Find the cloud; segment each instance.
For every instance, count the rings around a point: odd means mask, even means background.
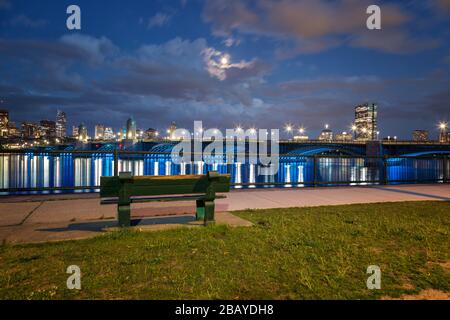
[[[0,39],[0,54],[11,59],[24,59],[24,61],[31,61],[37,64],[65,64],[79,62],[88,62],[92,64],[99,64],[105,61],[105,59],[112,56],[117,53],[118,48],[112,44],[110,40],[104,37],[96,38],[90,36],[77,34],[63,35],[58,41],[34,40],[22,40]]]
[[[148,28],[161,27],[166,25],[169,24],[173,16],[173,15],[165,13],[159,12],[157,13],[149,19],[147,26]]]
[[[448,0],[433,0],[435,8],[441,13],[450,13],[450,1]]]
[[[438,119],[440,120],[445,119],[450,119],[450,112],[448,106],[448,102],[450,99],[450,85],[447,88],[434,94],[432,94],[426,97],[427,101],[427,105],[429,106],[430,113]]]
[[[132,50],[125,50],[116,46],[110,39],[79,34],[69,34],[53,41],[0,39],[0,67],[2,74],[0,81],[0,95],[5,101],[15,121],[37,120],[55,113],[58,108],[67,112],[71,125],[84,122],[91,127],[98,121],[118,128],[124,125],[125,120],[132,115],[137,119],[139,127],[164,129],[172,120],[179,122],[179,126],[191,127],[194,120],[203,120],[208,127],[230,128],[237,123],[268,128],[280,127],[288,119],[297,124],[308,125],[308,134],[315,136],[315,131],[320,131],[323,121],[330,122],[335,130],[345,130],[352,119],[355,105],[365,101],[375,101],[380,103],[380,127],[398,128],[397,122],[411,115],[416,116],[423,123],[434,125],[434,118],[449,115],[445,109],[450,83],[449,77],[445,70],[419,78],[384,78],[371,75],[357,74],[345,76],[327,76],[308,78],[301,73],[292,80],[288,81],[271,74],[273,65],[254,57],[238,58],[227,52],[220,51],[203,38],[189,40],[178,37],[162,43],[148,43]],[[395,131],[396,135],[404,134],[406,129],[401,132]],[[386,135],[391,133],[382,129]],[[224,56],[227,61],[221,61]]]
[[[159,64],[162,65],[173,66],[175,65],[180,67],[183,66],[190,69],[200,70],[203,69],[203,63],[201,59],[201,52],[208,47],[206,40],[201,38],[191,41],[177,37],[162,44],[146,44],[141,46],[137,51],[137,58],[142,62],[147,64],[151,63],[155,65]]]
[[[202,52],[203,58],[205,63],[205,67],[209,74],[214,77],[222,81],[227,78],[227,72],[229,71],[247,69],[251,69],[255,66],[255,61],[246,61],[242,60],[236,63],[232,63],[230,55],[219,51],[213,48],[205,48]]]
[[[214,35],[227,38],[234,33],[262,36],[278,40],[285,44],[277,52],[279,57],[291,57],[303,53],[312,53],[343,45],[370,48],[391,53],[409,53],[434,47],[438,44],[435,40],[422,39],[415,37],[406,31],[406,24],[414,18],[398,5],[388,3],[382,5],[382,31],[372,31],[369,35],[366,26],[366,9],[372,2],[368,0],[343,0],[337,1],[315,0],[267,0],[259,2],[254,2],[247,0],[237,1],[215,0],[208,0],[203,13],[204,21],[211,24]],[[388,45],[379,40],[385,36],[388,40]]]
[[[145,72],[146,76],[170,75],[174,76],[181,72],[183,76],[190,74],[196,76],[202,75],[208,81],[208,74],[220,80],[224,80],[230,76],[237,80],[241,80],[253,77],[263,76],[266,72],[270,70],[270,66],[256,59],[250,61],[242,60],[238,62],[234,62],[231,56],[213,48],[208,45],[205,39],[201,38],[191,41],[182,39],[178,37],[159,45],[151,44],[141,46],[134,57],[128,57],[121,59],[120,64],[128,66],[138,72]],[[226,58],[228,63],[221,63],[221,58]]]
[[[226,45],[225,46],[229,47],[236,46],[240,45],[241,41],[241,39],[233,38],[234,37],[229,37],[225,39],[221,42]]]
[[[284,95],[282,96],[290,95],[323,93],[324,91],[331,92],[347,92],[362,93],[366,94],[371,92],[374,93],[387,87],[390,83],[377,77],[371,76],[355,76],[351,77],[334,77],[314,79],[297,80],[284,82],[280,83],[277,87],[270,91],[279,96]]]
[[[74,124],[82,122],[91,125],[100,120],[116,127],[123,124],[124,119],[133,114],[143,127],[156,126],[178,119],[184,119],[186,126],[198,118],[219,125],[218,119],[227,118],[231,119],[241,115],[251,116],[255,108],[262,110],[267,104],[257,92],[264,82],[263,77],[272,70],[270,65],[257,59],[233,61],[229,56],[229,62],[223,70],[224,80],[217,79],[208,72],[203,53],[207,49],[218,51],[207,44],[205,39],[188,40],[176,38],[161,44],[145,44],[132,51],[124,52],[108,39],[103,37],[99,38],[77,34],[66,35],[55,41],[37,40],[22,40],[0,39],[0,68],[5,71],[0,82],[0,94],[13,108],[14,117],[19,120],[38,119],[44,114],[49,115],[58,108],[65,110]]]
[[[346,130],[352,121],[354,105],[364,102],[377,102],[379,106],[379,124],[384,135],[401,135],[405,137],[410,137],[410,130],[418,128],[432,129],[439,118],[450,118],[449,112],[445,102],[449,97],[450,79],[447,73],[441,71],[431,73],[422,77],[402,77],[382,78],[368,75],[362,76],[346,76],[324,77],[282,82],[276,85],[268,84],[263,90],[267,94],[263,97],[274,105],[273,114],[281,113],[285,115],[289,115],[289,119],[297,119],[293,122],[309,126],[309,132],[314,129],[318,134],[321,125],[325,122],[332,124],[334,130]],[[402,121],[409,125],[399,125]]]
[[[45,26],[48,24],[48,21],[41,19],[34,20],[23,14],[21,14],[14,17],[10,20],[9,24],[14,27],[21,26],[31,28],[37,28]],[[1,4],[0,2],[0,6],[1,8]]]
[[[96,63],[100,63],[104,61],[108,57],[112,56],[120,51],[108,38],[104,37],[97,38],[86,35],[76,34],[69,34],[61,37],[61,43],[66,44],[81,51],[88,57],[91,62]]]
[[[262,83],[262,79],[271,69],[270,65],[257,60],[233,62],[230,56],[226,55],[230,62],[225,65],[219,66],[215,60],[220,55],[225,55],[213,48],[209,47],[205,39],[200,38],[192,41],[176,38],[159,45],[150,44],[141,46],[134,55],[125,56],[115,62],[116,66],[122,70],[117,76],[113,75],[102,86],[103,90],[144,95],[151,95],[166,99],[178,99],[208,102],[214,101],[218,96],[230,102],[246,105],[250,105],[252,98],[250,92],[256,86]]]
[[[8,9],[12,7],[11,2],[8,0],[0,0],[0,10],[3,9]]]
[[[4,60],[7,58],[25,62],[32,62],[39,65],[44,61],[57,61],[63,63],[67,63],[71,61],[79,60],[87,57],[85,52],[77,48],[65,45],[59,42],[44,41],[38,40],[21,40],[1,39],[0,37],[0,54]]]
[[[450,65],[450,55],[448,55],[444,58],[444,62],[449,65]]]
[[[257,26],[258,29],[261,21],[257,13],[249,10],[247,1],[213,1],[209,0],[206,3],[202,18],[207,22],[213,24],[213,31],[215,35],[224,36],[230,36],[233,30],[244,32],[248,30],[253,26]]]
[[[350,45],[356,47],[373,49],[389,53],[401,54],[414,53],[429,49],[437,48],[440,44],[440,41],[433,39],[428,39],[412,38],[405,32],[400,30],[389,32],[372,32],[368,30],[359,35],[351,38]]]

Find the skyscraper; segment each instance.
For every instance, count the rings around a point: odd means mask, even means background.
[[[7,136],[8,134],[9,115],[9,112],[6,110],[0,110],[0,136]]]
[[[439,142],[444,143],[448,142],[447,137],[448,139],[447,127],[448,129],[448,123],[446,122],[441,122],[439,125]]]
[[[55,121],[47,120],[42,120],[41,119],[39,128],[41,137],[50,138],[55,138],[56,136],[56,123]]]
[[[137,139],[136,138],[136,123],[133,118],[129,118],[127,122],[126,135],[126,139],[133,140]]]
[[[86,126],[84,124],[80,124],[78,128],[78,140],[83,142],[87,142],[88,138],[88,135]]]
[[[104,140],[105,140],[109,141],[114,139],[115,137],[112,127],[105,127],[104,130]]]
[[[170,126],[168,130],[167,131],[169,140],[170,139],[174,139],[174,135],[173,137],[175,130],[176,132],[177,127],[176,123],[173,121]]]
[[[39,127],[36,123],[28,122],[23,122],[21,126],[22,136],[25,139],[34,139],[39,137]]]
[[[377,136],[377,105],[373,103],[372,104],[367,103],[360,105],[355,107],[355,120],[354,124],[356,127],[355,134],[356,132],[356,140],[375,140]]]
[[[98,140],[103,140],[105,137],[105,126],[100,124],[96,124],[98,125],[95,125],[95,139]]]
[[[323,141],[329,141],[333,140],[333,134],[332,130],[329,129],[329,125],[325,125],[325,129],[321,131],[321,133],[318,138],[318,140]]]
[[[335,139],[335,140],[340,141],[352,141],[352,137],[353,138],[351,133],[347,132],[344,132],[336,134]]]
[[[74,138],[78,138],[79,133],[78,129],[79,131],[79,127],[77,126],[73,126],[72,129],[72,137]]]
[[[426,130],[414,130],[413,133],[413,141],[420,142],[424,142],[429,140],[429,132]]]
[[[146,130],[144,134],[144,139],[153,140],[157,138],[158,137],[158,133],[156,129],[152,128],[150,128]]]
[[[20,131],[17,127],[15,122],[13,122],[9,121],[8,128],[8,136],[11,138],[16,138],[21,136]]]
[[[67,121],[65,112],[59,110],[57,111],[56,122],[56,137],[60,138],[62,139],[66,137],[66,125]]]
[[[117,133],[117,136],[119,140],[125,140],[127,135],[126,132],[127,134],[127,129],[124,127],[122,127],[122,129],[121,127]]]

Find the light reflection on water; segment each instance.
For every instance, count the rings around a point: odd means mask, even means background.
[[[114,172],[114,166],[113,155],[100,154],[89,156],[82,156],[78,157],[71,154],[49,155],[42,154],[37,155],[31,154],[0,154],[0,189],[40,188],[45,187],[92,187],[100,185],[100,176],[111,176]],[[230,173],[232,184],[243,184],[237,187],[245,187],[254,188],[263,184],[274,183],[281,187],[294,187],[311,185],[314,180],[314,158],[298,157],[280,157],[279,170],[275,176],[266,176],[258,175],[260,167],[255,164],[239,163],[231,164],[221,163],[207,164],[201,161],[173,164],[170,160],[170,155],[153,155],[121,157],[118,162],[119,172],[127,171],[139,176],[146,175],[154,176],[171,175],[204,174],[210,170],[215,170],[221,173]],[[352,185],[362,185],[384,180],[384,168],[382,160],[358,158],[317,158],[316,182],[336,184],[340,182]],[[443,178],[442,161],[438,159],[398,159],[388,159],[387,173],[389,180],[439,180]]]

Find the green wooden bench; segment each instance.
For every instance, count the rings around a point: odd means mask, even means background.
[[[130,205],[134,203],[156,201],[177,201],[196,200],[197,207],[196,214],[196,220],[204,220],[205,225],[209,224],[214,222],[214,210],[215,206],[214,201],[217,198],[216,193],[224,193],[230,191],[230,175],[226,174],[220,174],[214,171],[210,171],[207,175],[156,176],[134,176],[129,172],[121,172],[119,176],[107,177],[101,177],[100,184],[100,190],[101,204],[118,204],[118,223],[120,227],[129,227],[131,219]]]

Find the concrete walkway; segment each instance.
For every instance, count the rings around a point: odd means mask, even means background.
[[[107,229],[115,226],[116,205],[100,205],[97,194],[72,194],[66,195],[0,197],[0,241],[20,243],[86,238],[100,234]],[[227,198],[216,200],[217,222],[238,226],[250,225],[248,221],[239,218],[229,213],[236,210],[319,206],[364,203],[433,200],[450,201],[450,185],[434,184],[432,185],[406,185],[392,186],[309,188],[281,189],[277,188],[234,190],[227,194]],[[194,221],[195,201],[188,202],[160,202],[133,204],[132,209],[132,218],[136,219],[138,228],[154,230],[183,226],[199,227]]]

